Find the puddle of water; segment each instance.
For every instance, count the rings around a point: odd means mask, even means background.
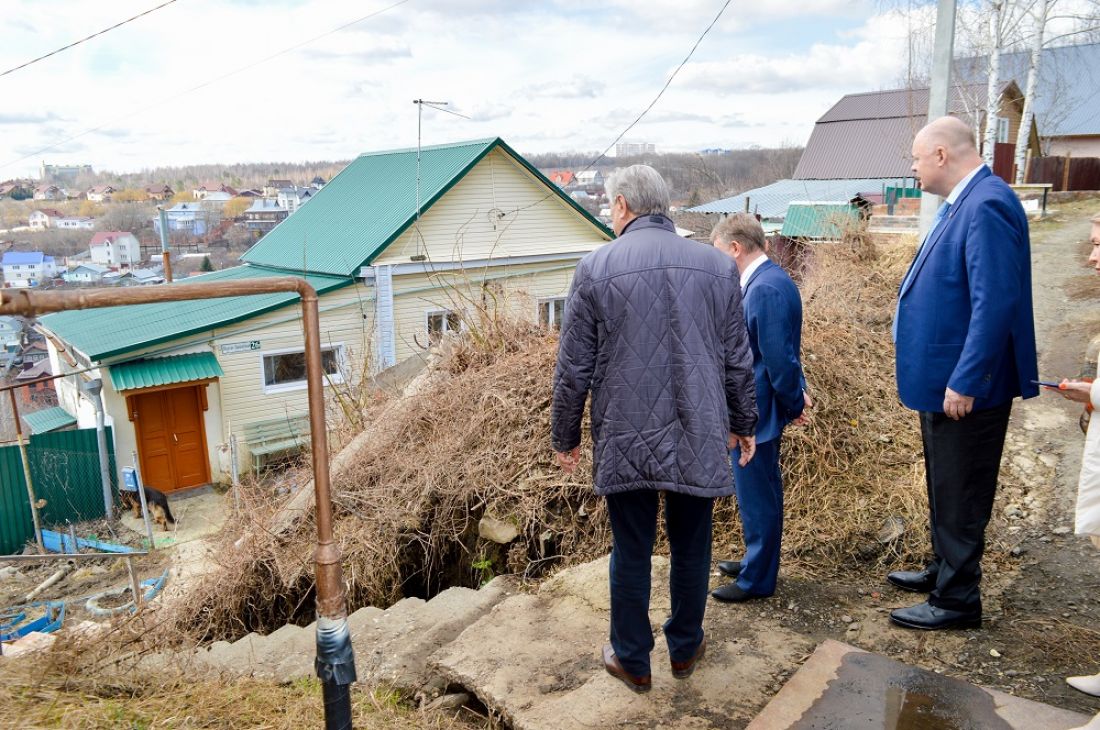
[[[993,698],[978,687],[928,671],[917,669],[877,655],[853,652],[845,655],[839,667],[836,678],[830,681],[824,692],[790,729],[799,730],[1011,730],[1011,726],[996,713]]]

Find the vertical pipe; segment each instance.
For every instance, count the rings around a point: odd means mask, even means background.
[[[340,551],[332,536],[332,508],[329,476],[327,435],[325,425],[323,391],[323,366],[321,352],[318,299],[315,291],[301,290],[307,376],[318,544],[315,555],[318,617],[316,632],[316,650],[315,669],[322,682],[327,730],[343,730],[351,727],[350,685],[356,680],[354,654],[347,622],[345,589],[342,573]]]
[[[160,232],[162,255],[165,279],[168,284],[173,281],[168,240],[168,231],[166,211],[163,206],[157,206]]]
[[[109,462],[105,431],[105,411],[102,396],[102,381],[97,378],[84,384],[83,389],[92,401],[96,414],[96,431],[101,483],[105,517],[109,522],[114,518],[113,499],[109,469]]]
[[[18,446],[19,446],[25,482],[29,500],[37,545],[40,554],[45,554],[45,550],[42,535],[42,531],[37,504],[37,499],[34,491],[29,459],[23,435],[14,387],[8,391],[16,434]]]
[[[137,487],[138,495],[147,536],[149,543],[149,551],[155,550],[155,545],[151,521],[149,517],[147,501],[137,453],[136,451],[132,451],[132,456],[134,464],[134,471]]]
[[[938,0],[938,4],[932,75],[929,96],[928,123],[947,114],[956,13],[956,0]],[[920,214],[920,235],[922,240],[930,227],[941,202],[941,197],[922,192]]]

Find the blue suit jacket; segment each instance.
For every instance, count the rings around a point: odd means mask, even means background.
[[[1018,395],[1027,398],[1038,395],[1038,387],[1029,381],[1037,379],[1037,363],[1033,317],[1028,224],[1023,208],[1012,190],[984,166],[974,177],[916,257],[899,292],[896,351],[896,369],[899,394],[904,406],[917,411],[942,412],[946,387],[975,399],[974,409],[992,408],[1008,402]]]
[[[799,416],[803,410],[805,381],[800,360],[802,317],[802,303],[797,287],[781,267],[767,260],[754,272],[746,284],[743,297],[743,305],[752,353],[759,418],[755,435],[758,442],[765,442],[779,437],[785,425]]]

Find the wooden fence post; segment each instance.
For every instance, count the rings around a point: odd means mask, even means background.
[[[1063,178],[1062,183],[1061,191],[1068,192],[1069,188],[1069,183],[1072,151],[1067,151],[1064,160]]]

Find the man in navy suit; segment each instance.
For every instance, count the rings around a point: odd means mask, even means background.
[[[756,218],[748,214],[736,214],[719,221],[711,235],[712,243],[735,260],[740,274],[744,311],[752,353],[756,395],[759,418],[756,430],[756,456],[746,464],[740,464],[740,453],[736,448],[732,453],[733,474],[747,552],[741,561],[719,561],[719,570],[734,581],[713,591],[712,596],[723,602],[739,602],[773,595],[779,570],[783,515],[783,491],[779,463],[781,437],[784,427],[790,422],[803,420],[804,408],[811,406],[800,361],[802,305],[797,287],[783,269],[769,260],[766,254],[764,232]]]
[[[904,627],[930,630],[981,626],[982,608],[979,587],[985,530],[991,515],[1003,446],[1013,398],[1037,396],[1037,365],[1032,305],[1028,225],[1022,206],[1013,191],[981,162],[970,127],[958,118],[944,117],[931,122],[918,133],[913,144],[913,168],[923,190],[946,198],[900,287],[894,326],[898,391],[903,405],[919,412],[927,476],[933,559],[923,570],[891,572],[887,581],[902,589],[930,593],[926,602],[893,611],[891,621]]]

